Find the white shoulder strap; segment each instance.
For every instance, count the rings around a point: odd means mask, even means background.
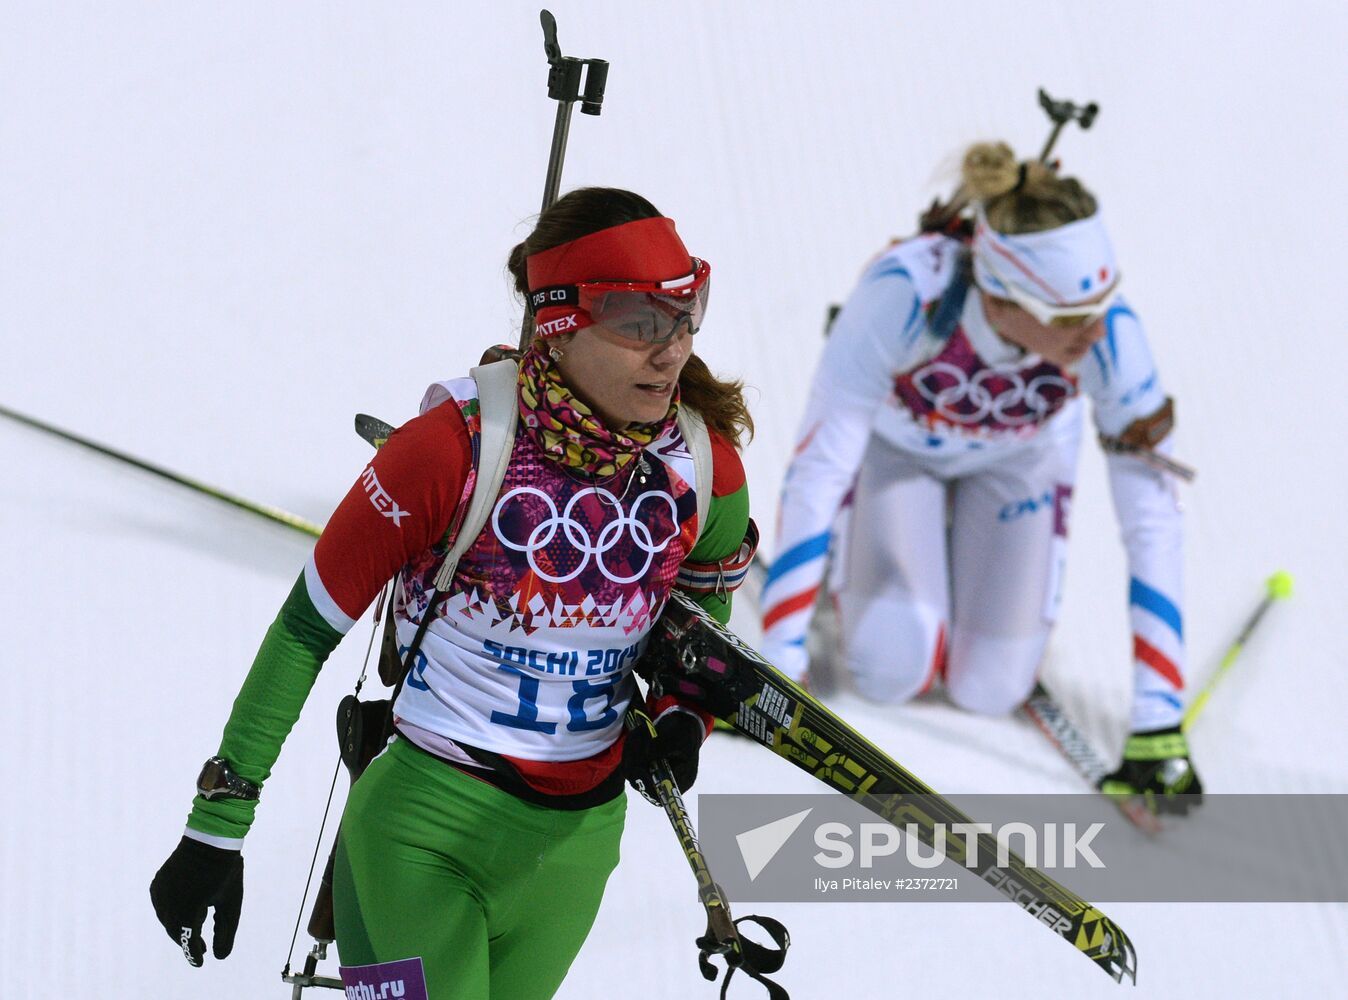
[[[693,458],[698,522],[697,532],[699,540],[705,528],[712,497],[712,486],[713,464],[710,436],[702,417],[695,411],[682,405],[678,412],[678,425]]]
[[[518,370],[515,362],[507,359],[471,369],[470,374],[477,384],[481,427],[477,476],[468,509],[451,549],[436,576],[434,586],[441,591],[448,590],[459,560],[483,530],[506,473],[513,447],[518,417],[516,392]]]

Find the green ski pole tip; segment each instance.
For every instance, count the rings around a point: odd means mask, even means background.
[[[1293,589],[1293,579],[1290,573],[1280,570],[1272,575],[1267,582],[1268,592],[1271,597],[1279,599],[1291,596]]]

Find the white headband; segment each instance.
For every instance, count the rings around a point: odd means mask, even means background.
[[[1078,304],[1095,298],[1118,282],[1118,270],[1112,247],[1098,211],[1089,217],[1050,230],[1020,235],[1008,235],[997,232],[989,224],[980,204],[977,208],[973,251],[975,280],[979,287],[994,295],[1008,297],[1004,283],[1011,282],[1022,292],[1040,301],[1057,306]]]

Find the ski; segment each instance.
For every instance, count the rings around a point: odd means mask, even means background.
[[[1113,770],[1066,714],[1042,683],[1037,682],[1021,711],[1071,764],[1093,790],[1098,791],[1100,780]],[[1139,799],[1109,797],[1126,819],[1145,833],[1153,835],[1161,831],[1162,823]],[[832,650],[838,648],[838,636],[827,634],[828,620],[820,627],[821,616],[831,610],[831,604],[821,597],[811,626],[809,644],[812,652]],[[749,592],[755,596],[761,592],[768,568],[766,561],[756,555],[749,579],[757,587]]]
[[[890,822],[917,822],[923,843],[933,845],[935,824],[969,823],[968,817],[794,683],[677,589],[671,593],[638,669],[658,693],[669,693],[700,701],[706,709],[749,738]],[[1004,867],[996,865],[996,842],[981,834],[977,862],[969,868],[1083,953],[1118,983],[1126,976],[1136,983],[1136,952],[1127,935],[1097,908],[1012,854]],[[916,796],[922,796],[922,808],[910,809]]]
[[[1098,790],[1103,779],[1112,769],[1064,712],[1045,687],[1037,681],[1034,688],[1021,710],[1067,759],[1092,788]],[[1153,835],[1159,833],[1162,828],[1159,818],[1149,810],[1140,798],[1108,796],[1128,820],[1144,832]]]

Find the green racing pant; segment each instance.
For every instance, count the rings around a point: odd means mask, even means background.
[[[592,926],[608,878],[617,864],[626,808],[626,795],[590,809],[567,811],[532,805],[398,739],[375,760],[352,788],[343,816],[334,871],[334,910],[337,945],[343,968],[420,959],[428,1000],[544,1000],[554,995]]]

